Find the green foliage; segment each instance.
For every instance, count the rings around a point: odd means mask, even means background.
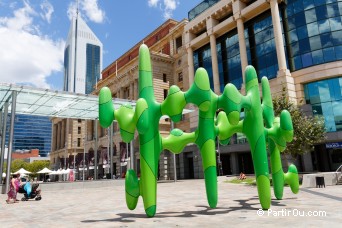
[[[30,175],[34,177],[35,177],[37,172],[41,170],[46,167],[49,168],[50,164],[50,161],[42,160],[39,160],[35,161],[31,163],[27,163],[26,170],[27,170],[33,173],[33,175]]]
[[[17,160],[13,160],[11,164],[11,173],[13,173],[17,171],[21,168],[27,169],[26,168],[27,164],[28,163],[21,159],[15,159]]]
[[[36,177],[37,175],[36,173],[46,167],[49,168],[50,164],[50,161],[45,160],[39,161],[35,161],[31,163],[29,163],[21,159],[15,159],[17,160],[13,160],[11,164],[11,173],[13,173],[17,171],[21,168],[23,168],[28,171],[32,172],[33,173],[29,175],[32,177]],[[6,172],[7,163],[5,161],[3,172],[7,173]]]
[[[294,131],[294,137],[292,142],[288,143],[286,148],[282,153],[290,154],[294,159],[297,155],[301,155],[314,149],[314,145],[321,141],[325,140],[325,132],[324,121],[322,117],[314,116],[308,116],[299,108],[301,107],[296,105],[291,101],[289,100],[286,94],[286,89],[284,86],[281,95],[273,98],[273,103],[275,115],[280,115],[280,112],[285,109],[289,111],[291,115]],[[301,101],[299,105],[301,105]]]
[[[253,176],[253,178],[247,177],[247,178],[242,180],[238,179],[238,178],[227,181],[226,181],[227,183],[240,184],[256,185],[256,180]]]

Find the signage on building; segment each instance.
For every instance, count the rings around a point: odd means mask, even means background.
[[[326,148],[342,148],[342,142],[336,142],[332,143],[328,143],[326,144]]]

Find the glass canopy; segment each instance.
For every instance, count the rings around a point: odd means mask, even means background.
[[[15,114],[19,114],[34,115],[54,117],[65,118],[90,119],[94,119],[98,118],[98,96],[89,94],[87,95],[60,91],[56,91],[45,89],[40,89],[29,87],[0,83],[0,110],[3,110],[5,102],[9,101],[8,112],[9,114],[11,111],[12,95],[12,91],[17,91],[16,108]],[[135,107],[135,101],[115,98],[113,100],[114,108],[117,109],[122,105],[128,103]],[[193,110],[184,109],[183,114],[191,112]],[[167,116],[163,116],[162,119],[168,118]]]
[[[15,114],[22,114],[55,117],[66,118],[89,119],[94,119],[98,118],[98,96],[94,95],[90,95],[78,94],[61,91],[56,91],[45,89],[40,89],[29,87],[0,83],[0,110],[2,110],[6,101],[9,102],[8,112],[11,113],[12,91],[17,91],[16,108]],[[135,101],[114,98],[113,102],[115,109],[119,108],[122,104],[129,103],[134,107],[135,105]]]

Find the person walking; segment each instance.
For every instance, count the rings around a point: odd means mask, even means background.
[[[7,200],[6,201],[8,204],[13,203],[17,202],[16,201],[16,193],[17,195],[16,186],[17,174],[13,174],[13,175],[10,182],[10,188],[7,194],[8,196]]]

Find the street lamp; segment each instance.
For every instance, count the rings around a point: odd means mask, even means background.
[[[86,135],[84,138],[83,144],[84,144],[83,159],[83,182],[85,179],[85,153],[86,149],[85,149]]]
[[[76,175],[75,174],[76,169],[75,168],[75,162],[76,152],[76,148],[77,144],[75,143],[77,143],[75,139],[74,142],[74,153],[73,162],[73,166],[74,180]]]

